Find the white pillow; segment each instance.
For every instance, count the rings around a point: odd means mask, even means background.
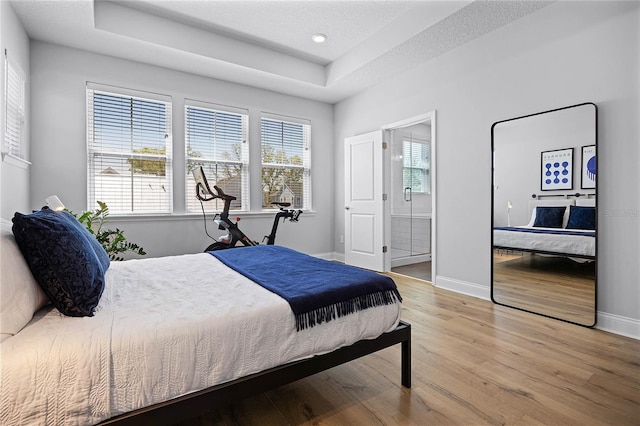
[[[530,222],[525,226],[529,227],[533,227],[533,225],[535,222],[536,215],[537,209],[537,207],[535,207],[532,209],[532,213],[531,215]]]
[[[48,303],[48,299],[34,278],[16,242],[11,229],[13,224],[5,219],[0,219],[0,342],[18,333],[32,318],[35,312],[43,306]]]

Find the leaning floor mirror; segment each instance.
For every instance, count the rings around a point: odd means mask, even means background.
[[[592,103],[584,103],[495,122],[492,127],[493,172],[492,177],[492,277],[491,297],[495,303],[585,326],[592,327],[596,324],[597,212],[597,179],[596,162],[597,140],[597,106]]]

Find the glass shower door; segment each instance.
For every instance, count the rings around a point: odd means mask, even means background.
[[[416,129],[419,125],[412,128],[398,129],[393,131],[391,137],[392,150],[391,155],[391,195],[392,205],[391,230],[392,234],[391,243],[391,251],[392,267],[424,260],[425,256],[430,254],[431,237],[430,239],[431,224],[429,211],[431,207],[429,157],[429,145],[425,125]]]

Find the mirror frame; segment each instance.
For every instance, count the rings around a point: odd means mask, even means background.
[[[495,155],[495,127],[503,123],[536,116],[582,106],[591,105],[594,107],[594,138],[596,157],[598,159],[598,109],[596,104],[591,101],[582,103],[516,117],[495,122],[491,125],[491,233],[491,272],[490,276],[491,282],[491,301],[495,304],[546,317],[589,328],[593,328],[597,324],[598,280],[598,192],[598,183],[599,179],[596,177],[594,198],[596,207],[595,212],[595,229],[596,233],[595,237],[594,266],[595,270],[594,285],[594,320],[592,324],[585,324],[526,309],[519,307],[501,303],[495,300],[494,289],[494,262],[493,258],[494,250],[494,231],[495,209]],[[535,195],[531,198],[535,199]]]

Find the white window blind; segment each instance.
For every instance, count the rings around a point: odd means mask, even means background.
[[[415,138],[411,140],[403,140],[403,187],[411,187],[412,192],[416,193],[430,193],[430,175],[429,144],[425,141],[415,141]]]
[[[103,201],[108,205],[110,212],[117,214],[141,214],[172,213],[171,101],[167,96],[162,100],[133,95],[133,91],[125,89],[118,91],[97,90],[92,86],[87,86],[88,174],[88,209],[92,210],[97,207],[96,201]]]
[[[5,117],[4,144],[2,152],[18,158],[24,159],[25,155],[23,145],[23,132],[25,121],[25,72],[14,62],[9,60],[5,51]]]
[[[291,119],[263,113],[261,120],[262,177],[263,198],[262,208],[273,208],[272,202],[290,202],[292,208],[311,210],[310,178],[311,174],[311,156],[310,141],[311,126],[308,120]]]
[[[230,210],[248,210],[249,202],[249,177],[248,172],[249,156],[247,139],[248,117],[248,111],[244,110],[188,101],[185,106],[186,190],[186,206],[187,212],[199,212],[203,208],[196,197],[195,184],[192,171],[197,167],[202,167],[209,183],[211,190],[215,192],[214,185],[220,187],[226,194],[234,196],[236,200],[231,203]],[[217,211],[222,210],[224,204],[220,199],[203,203],[205,211]]]

